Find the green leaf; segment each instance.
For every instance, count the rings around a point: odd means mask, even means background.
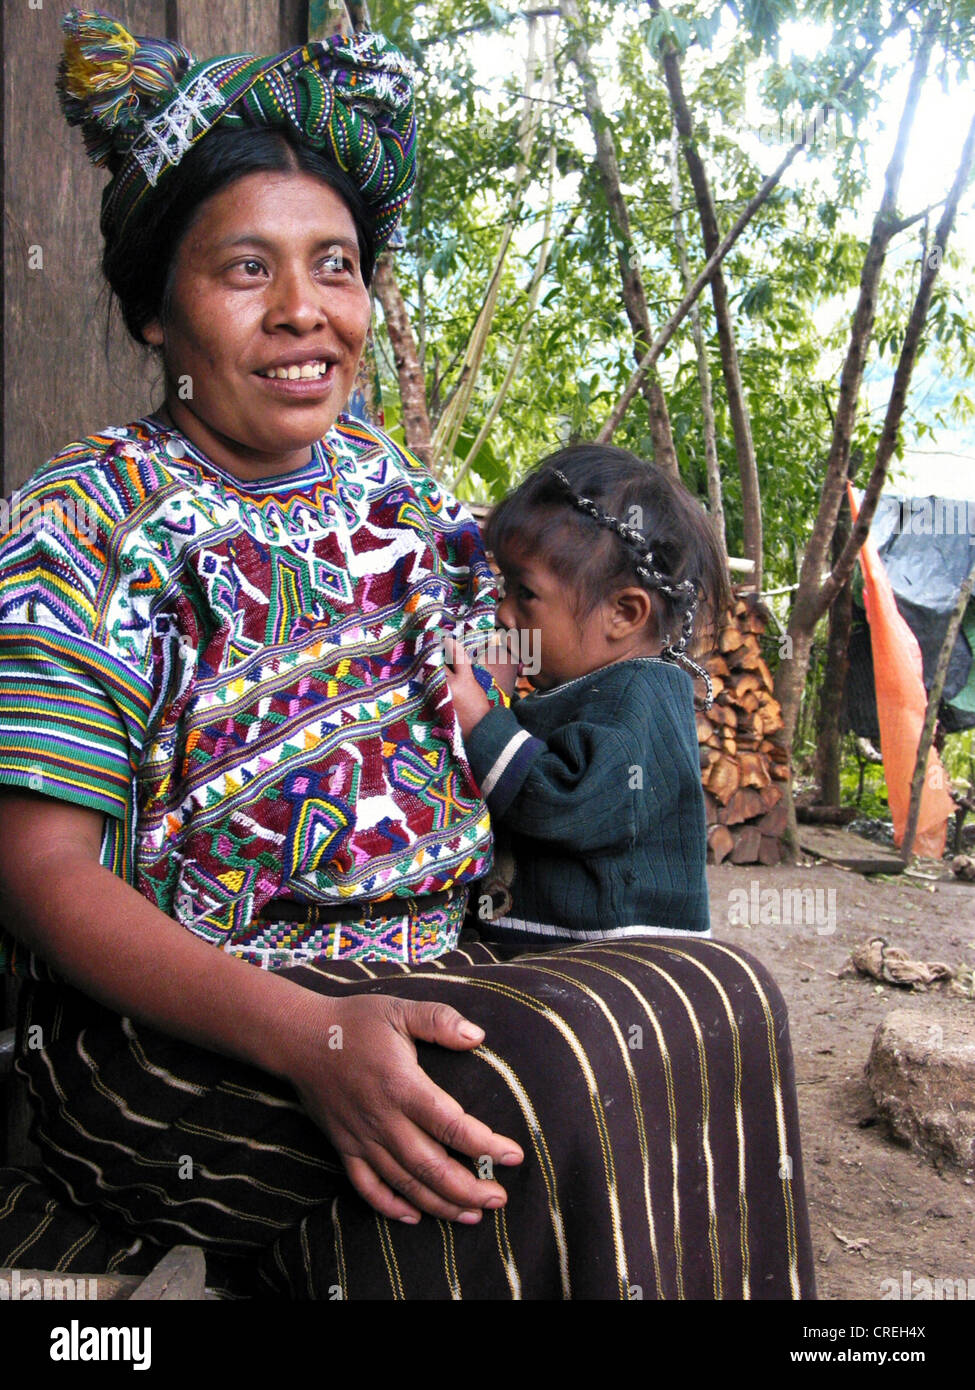
[[[773,294],[771,282],[768,277],[762,276],[743,294],[741,302],[741,310],[742,314],[754,317],[759,317],[768,310],[772,303]]]

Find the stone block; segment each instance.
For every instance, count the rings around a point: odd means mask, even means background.
[[[894,1134],[936,1163],[949,1163],[975,1173],[975,1019],[964,1021],[944,1018],[928,1010],[892,1009],[877,1029],[866,1068],[866,1078],[881,1115],[888,1121]]]

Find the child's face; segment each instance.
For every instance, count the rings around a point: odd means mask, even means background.
[[[540,668],[529,677],[538,690],[547,690],[595,670],[619,658],[620,652],[607,638],[606,605],[599,604],[586,618],[576,619],[573,592],[543,563],[520,554],[501,566],[506,595],[496,611],[500,626],[531,632],[531,648],[535,653]]]

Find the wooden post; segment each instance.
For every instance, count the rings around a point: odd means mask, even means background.
[[[306,43],[309,37],[309,0],[280,0],[280,47],[283,49]]]
[[[900,855],[905,862],[910,862],[919,819],[923,784],[938,711],[951,656],[968,602],[975,584],[975,564],[962,585],[946,631],[929,694],[925,720],[922,728],[911,786],[908,815]]]

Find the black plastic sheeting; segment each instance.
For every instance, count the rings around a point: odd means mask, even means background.
[[[899,610],[917,638],[922,653],[925,687],[930,686],[951,614],[963,582],[975,561],[975,500],[883,496],[877,508],[870,534],[887,571]],[[848,724],[856,734],[876,742],[879,736],[869,631],[862,603],[862,586],[855,583],[853,617],[845,704]],[[969,637],[975,630],[975,600],[971,601],[952,653],[939,713],[941,728],[948,733],[975,726],[975,663]]]

